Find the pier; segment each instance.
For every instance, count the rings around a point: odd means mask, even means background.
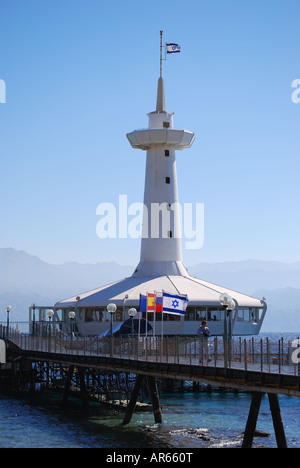
[[[287,446],[278,399],[279,394],[300,397],[300,376],[299,365],[292,360],[295,349],[291,343],[285,343],[281,340],[273,341],[254,338],[249,339],[239,338],[226,342],[221,338],[216,337],[211,339],[209,345],[209,354],[203,356],[203,362],[199,362],[200,353],[198,340],[192,337],[173,337],[107,338],[69,336],[57,333],[51,336],[35,336],[21,333],[16,330],[0,326],[0,338],[5,345],[6,356],[5,363],[1,364],[0,383],[10,372],[11,383],[16,390],[29,389],[34,390],[40,380],[35,377],[43,373],[44,379],[50,387],[59,381],[62,386],[62,404],[66,403],[71,389],[75,385],[84,405],[88,405],[91,387],[95,390],[95,382],[98,378],[98,389],[104,375],[124,375],[135,381],[130,396],[128,394],[123,424],[129,424],[137,403],[142,387],[146,380],[150,394],[155,422],[162,423],[162,410],[160,405],[157,381],[161,379],[199,383],[235,390],[251,392],[253,396],[244,436],[243,447],[252,447],[262,395],[268,394],[278,448]],[[73,378],[76,373],[76,381],[74,385]]]

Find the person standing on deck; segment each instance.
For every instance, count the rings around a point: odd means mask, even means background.
[[[203,362],[204,358],[208,361],[210,360],[209,359],[208,338],[212,335],[208,327],[207,326],[207,321],[203,320],[197,332],[199,340],[199,363]]]

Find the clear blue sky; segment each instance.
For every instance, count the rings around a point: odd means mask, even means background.
[[[299,45],[300,41],[300,0],[193,0],[165,2],[158,0],[0,0],[0,79],[5,80],[7,89],[6,104],[0,104],[0,246],[25,250],[51,263],[112,261],[134,265],[139,261],[140,240],[122,239],[100,240],[96,235],[96,206],[102,202],[117,203],[119,194],[127,194],[129,203],[143,200],[145,153],[131,148],[126,138],[126,133],[148,125],[146,113],[154,110],[159,69],[159,30],[164,29],[164,40],[181,44],[181,53],[169,57],[164,66],[167,111],[175,113],[174,126],[194,131],[196,138],[191,149],[176,153],[180,202],[205,203],[205,241],[202,249],[183,251],[186,266],[205,261],[241,260],[251,258],[291,262],[300,260],[300,219],[299,212],[300,190],[300,105],[292,102],[292,81],[300,77]]]

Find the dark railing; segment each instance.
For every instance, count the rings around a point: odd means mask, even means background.
[[[298,340],[292,341],[263,339],[255,337],[249,338],[234,337],[232,340],[224,341],[222,337],[212,337],[206,342],[199,341],[196,337],[180,336],[157,336],[125,337],[121,338],[111,337],[79,336],[65,334],[57,330],[49,330],[41,335],[24,334],[15,329],[0,325],[0,338],[10,341],[23,350],[75,355],[106,356],[135,360],[150,361],[181,364],[199,365],[254,370],[269,373],[300,375],[298,357],[300,344]]]

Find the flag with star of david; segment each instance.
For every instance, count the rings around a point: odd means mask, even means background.
[[[188,300],[187,296],[181,295],[174,295],[164,292],[163,293],[163,313],[166,313],[180,315],[185,315],[187,306],[188,304]]]
[[[166,43],[166,46],[167,54],[174,53],[180,53],[181,49],[181,46],[175,43]]]

